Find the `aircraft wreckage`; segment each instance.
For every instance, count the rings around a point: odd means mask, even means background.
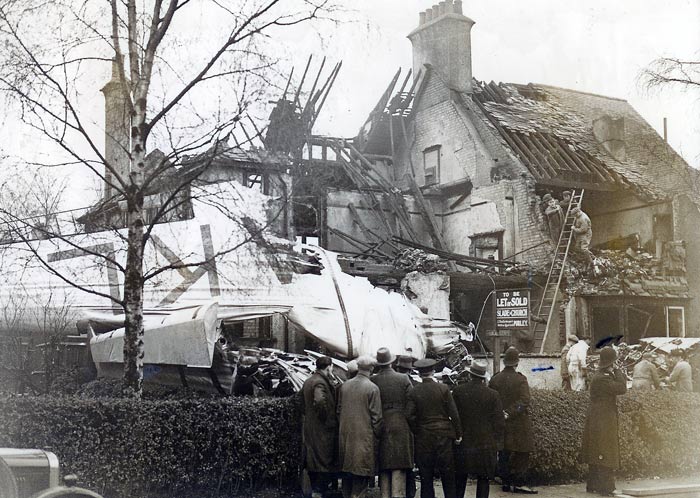
[[[166,270],[147,280],[144,288],[145,364],[159,366],[149,372],[165,373],[166,367],[182,374],[182,369],[212,369],[222,321],[240,321],[279,313],[336,355],[345,359],[373,353],[383,345],[395,352],[421,358],[428,353],[448,351],[459,337],[461,328],[448,320],[430,318],[401,294],[374,287],[367,279],[342,273],[335,254],[315,246],[302,246],[301,252],[294,250],[291,241],[274,236],[266,223],[273,199],[232,181],[205,186],[192,199],[194,218],[156,225],[145,251],[144,268],[147,275],[169,264],[179,268]],[[90,347],[93,359],[102,375],[120,376],[123,359],[123,313],[115,302],[91,291],[119,298],[124,276],[118,268],[126,260],[125,233],[111,231],[85,234],[0,246],[0,265],[5,283],[0,289],[0,305],[13,312],[13,321],[4,320],[0,327],[28,331],[36,328],[37,316],[59,312],[82,331],[91,334]],[[207,264],[181,267],[203,261]],[[80,285],[82,291],[66,281]]]

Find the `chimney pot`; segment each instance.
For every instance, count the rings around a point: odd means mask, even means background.
[[[462,7],[462,0],[455,0],[454,3],[454,12],[458,14],[463,14]]]
[[[424,13],[426,22],[431,21],[432,19],[432,9],[427,9]]]
[[[452,0],[447,0],[446,5],[446,13],[453,13],[454,11],[454,5]]]
[[[439,5],[434,5],[432,8],[432,15],[433,19],[435,19],[440,16],[439,7]]]
[[[426,21],[426,12],[420,12],[419,15],[419,25],[423,25]]]
[[[448,3],[444,0],[439,3],[439,11],[440,15],[442,15],[446,13],[446,3]]]

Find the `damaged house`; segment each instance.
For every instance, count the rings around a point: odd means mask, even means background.
[[[495,323],[488,297],[494,289],[530,288],[532,321],[529,330],[514,331],[512,341],[530,352],[559,352],[567,333],[599,339],[620,334],[629,344],[651,336],[697,336],[700,320],[698,302],[700,251],[697,174],[625,100],[544,85],[484,82],[473,77],[471,67],[471,32],[474,22],[462,13],[462,2],[449,0],[420,13],[418,25],[408,36],[413,48],[413,69],[405,76],[398,71],[354,139],[314,136],[308,141],[304,163],[319,178],[327,178],[324,189],[301,184],[295,193],[317,215],[296,219],[298,234],[318,237],[322,246],[346,256],[343,270],[395,288],[405,275],[395,263],[408,248],[417,248],[445,258],[449,263],[430,282],[413,280],[403,284],[432,315],[478,324],[483,339]],[[570,209],[579,204],[592,220],[595,267],[585,272],[573,248]],[[573,202],[562,207],[567,216],[562,237],[552,242],[544,216],[543,195],[550,194],[559,200],[564,191],[574,192]]]

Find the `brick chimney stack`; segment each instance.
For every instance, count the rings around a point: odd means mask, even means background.
[[[104,156],[107,162],[117,171],[122,178],[126,178],[130,170],[130,157],[129,153],[130,137],[130,116],[126,98],[119,75],[119,67],[115,58],[112,62],[112,73],[110,81],[101,89],[105,99],[105,147]],[[105,171],[106,181],[104,188],[104,198],[108,199],[116,194],[107,182],[115,183],[112,175],[107,171]]]
[[[419,26],[408,35],[413,47],[413,74],[417,76],[419,70],[427,63],[444,76],[451,88],[461,92],[472,93],[471,36],[471,31],[474,21],[462,14],[462,0],[445,0],[419,14]]]

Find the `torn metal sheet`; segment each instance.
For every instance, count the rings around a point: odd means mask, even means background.
[[[211,366],[215,347],[219,334],[217,327],[218,304],[214,302],[205,305],[177,311],[162,317],[160,323],[144,327],[144,364],[165,364],[207,368]],[[123,363],[124,335],[124,327],[113,331],[95,336],[90,339],[91,354],[95,363]]]

